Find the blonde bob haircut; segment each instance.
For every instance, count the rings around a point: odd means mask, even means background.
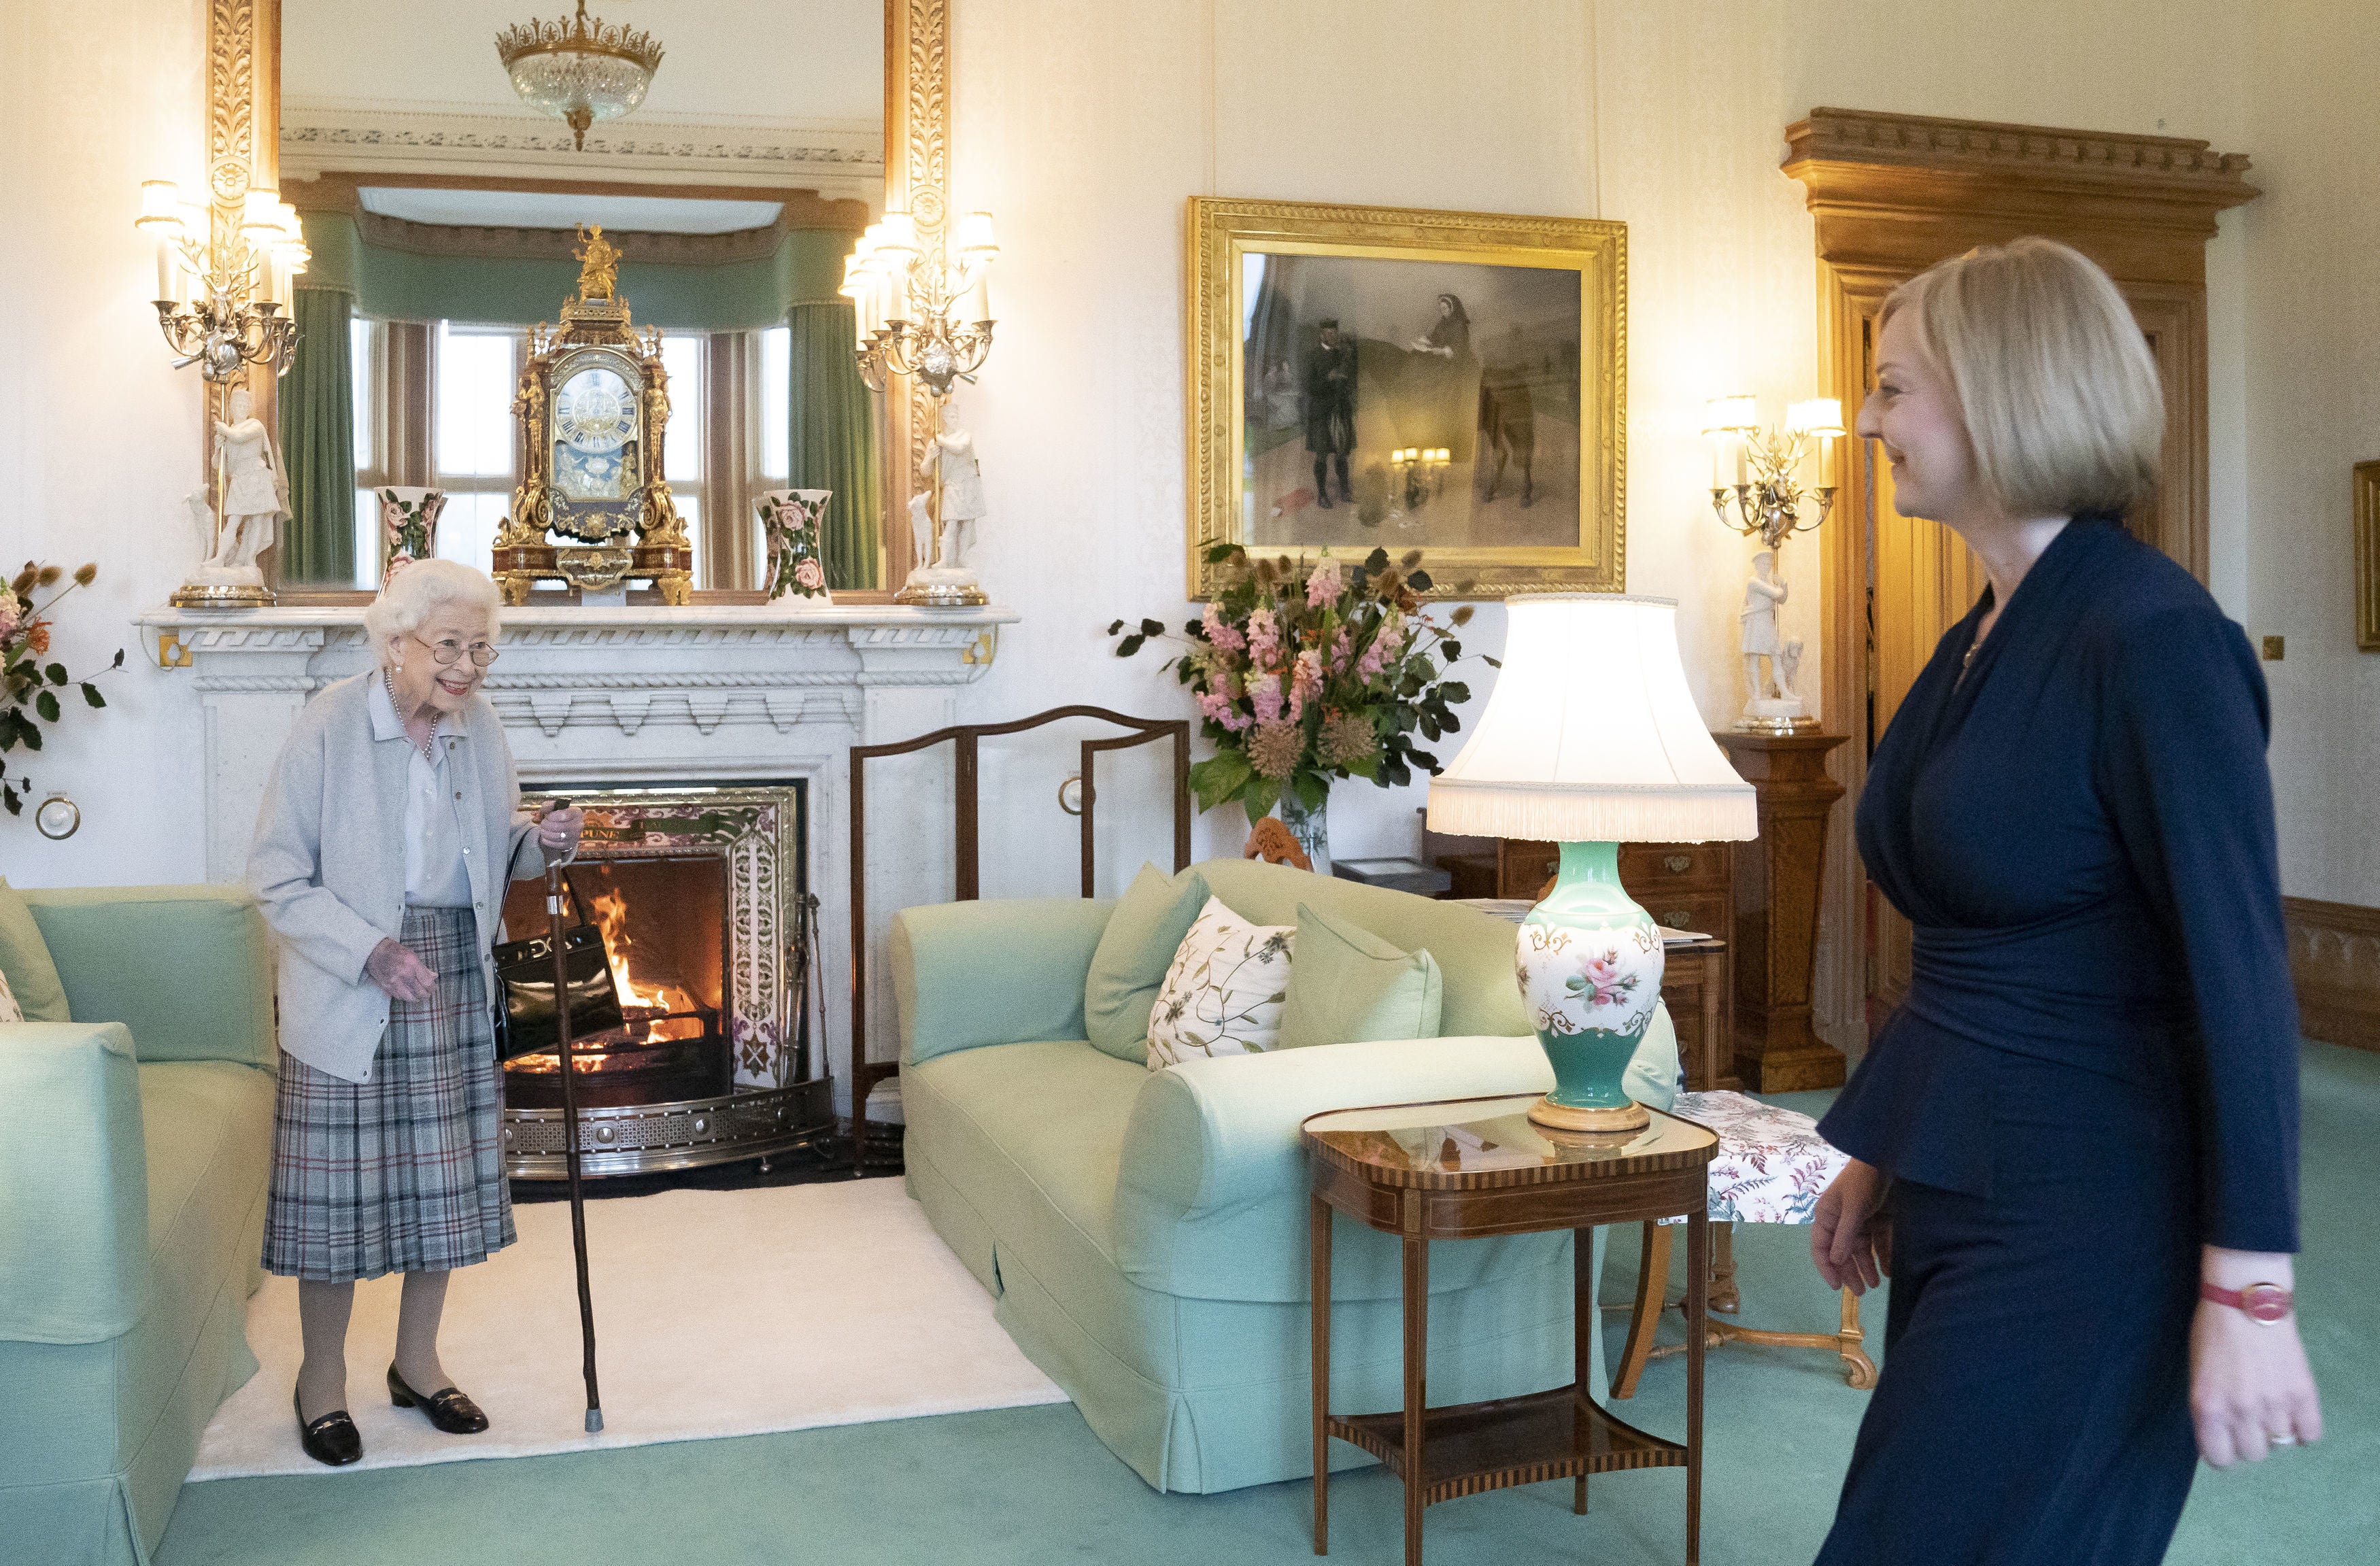
[[[498,635],[501,599],[493,581],[483,573],[461,564],[435,557],[402,566],[365,610],[365,630],[378,660],[386,664],[390,639],[418,630],[433,613],[449,604],[460,604],[479,612],[484,618],[491,640]]]
[[[1911,311],[1921,350],[1949,380],[1961,407],[1981,480],[2009,516],[2021,517],[2124,512],[2149,495],[2157,480],[2165,410],[2157,370],[2144,336],[2113,280],[2093,261],[2065,244],[2030,236],[1942,261],[1894,288],[1883,304],[1878,327],[1902,309]]]

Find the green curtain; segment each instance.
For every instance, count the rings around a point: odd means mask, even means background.
[[[280,443],[287,469],[291,515],[281,540],[281,576],[285,582],[349,585],[355,580],[356,482],[350,341],[350,296],[342,290],[295,289],[292,313],[300,338],[292,362],[279,387]]]
[[[830,588],[870,590],[880,586],[881,495],[872,395],[859,377],[854,350],[856,325],[852,302],[839,299],[796,303],[790,311],[791,363],[789,488],[832,490],[824,523],[824,551]]]

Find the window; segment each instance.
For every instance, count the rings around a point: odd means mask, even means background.
[[[661,357],[667,374],[671,410],[665,435],[665,478],[671,487],[674,502],[690,538],[698,543],[706,451],[706,339],[699,334],[663,334]]]
[[[377,588],[381,556],[378,489],[393,482],[383,434],[386,420],[385,323],[357,315],[350,319],[350,364],[354,459],[356,463],[355,569],[353,587],[368,590]]]
[[[791,327],[781,325],[760,331],[759,407],[760,447],[760,473],[764,487],[786,487],[790,477],[790,367]]]
[[[449,494],[439,526],[438,554],[487,570],[494,539],[508,510],[516,478],[515,461],[517,441],[511,407],[517,386],[522,334],[509,327],[473,327],[443,321],[439,325],[433,357],[431,413],[433,484]]]

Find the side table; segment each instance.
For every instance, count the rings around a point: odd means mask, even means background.
[[[1594,1327],[1592,1226],[1688,1215],[1688,1315],[1704,1317],[1708,1276],[1707,1166],[1718,1144],[1711,1131],[1654,1110],[1648,1127],[1621,1134],[1554,1133],[1526,1120],[1526,1095],[1331,1111],[1307,1118],[1301,1130],[1311,1159],[1311,1312],[1316,1554],[1327,1554],[1329,1440],[1345,1439],[1376,1456],[1404,1483],[1406,1566],[1421,1566],[1423,1513],[1429,1503],[1509,1486],[1574,1477],[1574,1511],[1587,1511],[1587,1475],[1599,1472],[1679,1465],[1687,1469],[1685,1560],[1698,1563],[1704,1346],[1700,1334],[1689,1337],[1686,1441],[1672,1443],[1627,1425],[1597,1406],[1586,1383]],[[1571,1385],[1521,1397],[1429,1408],[1427,1394],[1429,1242],[1562,1229],[1576,1230],[1574,1379]],[[1402,1239],[1403,1407],[1373,1415],[1330,1413],[1331,1210]]]

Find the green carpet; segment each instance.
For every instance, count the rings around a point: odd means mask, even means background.
[[[786,1563],[1130,1561],[1134,1566],[1311,1561],[1310,1487],[1301,1481],[1209,1497],[1157,1495],[1103,1449],[1067,1405],[565,1456],[198,1485],[185,1487],[156,1566],[382,1566],[569,1560],[580,1566],[732,1566]],[[2330,1429],[2323,1445],[2223,1475],[2203,1470],[2169,1559],[2179,1566],[2364,1566],[2380,1534],[2380,1247],[2369,1238],[2380,1198],[2380,1164],[2368,1152],[2380,1123],[2380,1056],[2309,1044],[2304,1058],[2304,1244],[2299,1297]],[[1865,1396],[1843,1386],[1828,1354],[1736,1346],[1712,1355],[1707,1387],[1704,1559],[1714,1566],[1767,1566],[1808,1560],[1824,1536]],[[1572,1516],[1567,1481],[1463,1499],[1429,1510],[1427,1557],[1436,1566],[1587,1559],[1605,1566],[1682,1559],[1683,1475],[1664,1471],[1597,1478],[1589,1518]],[[1827,1329],[1835,1307],[1806,1262],[1805,1231],[1745,1226],[1736,1241],[1746,1324]],[[1332,1560],[1392,1563],[1401,1556],[1400,1487],[1375,1468],[1333,1479]],[[1622,1415],[1664,1435],[1682,1433],[1682,1358],[1656,1362]],[[1614,1236],[1605,1285],[1608,1299],[1627,1297],[1637,1253],[1633,1234]],[[843,1322],[823,1328],[820,1352],[867,1325]],[[1871,1296],[1872,1349],[1880,1341],[1881,1301]],[[1780,1100],[1808,1111],[1825,1103],[1819,1093]]]

